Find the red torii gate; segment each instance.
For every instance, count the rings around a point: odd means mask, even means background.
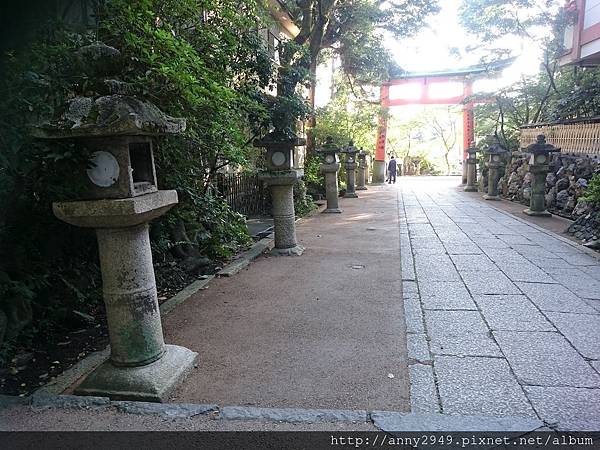
[[[419,73],[408,73],[400,78],[383,83],[380,89],[380,103],[383,108],[387,109],[391,107],[415,104],[459,104],[472,95],[473,91],[472,85],[475,80],[489,74],[490,69],[498,70],[508,66],[515,59],[511,59],[498,62],[488,67],[478,66],[454,71]],[[375,155],[375,160],[373,166],[373,183],[383,183],[385,179],[385,165],[387,130],[387,118],[385,114],[380,116]],[[474,132],[473,101],[463,105],[463,162],[467,157],[466,149],[474,139]],[[405,84],[419,85],[421,92],[419,97],[390,99],[390,86],[407,85]],[[447,97],[431,97],[429,91],[430,87],[459,82],[463,86],[461,94]]]

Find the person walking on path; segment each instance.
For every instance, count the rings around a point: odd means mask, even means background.
[[[388,164],[388,184],[392,184],[392,181],[395,185],[396,180],[397,166],[397,162],[394,157],[395,156],[391,156],[391,159]]]

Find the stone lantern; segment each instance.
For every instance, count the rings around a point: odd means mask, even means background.
[[[339,207],[338,197],[339,193],[338,184],[338,173],[340,166],[338,156],[340,150],[333,142],[333,138],[328,136],[325,142],[317,151],[321,156],[323,161],[321,165],[321,170],[325,175],[325,183],[327,204],[327,208],[322,213],[341,213],[342,211]]]
[[[356,190],[367,190],[366,183],[367,170],[366,163],[367,165],[366,158],[366,152],[361,148],[358,154],[358,160],[359,164],[358,171],[358,181],[357,185]]]
[[[114,399],[128,399],[152,401],[164,401],[193,367],[198,354],[182,347],[164,343],[148,229],[150,221],[164,214],[178,202],[177,192],[173,190],[159,190],[157,185],[152,137],[168,133],[176,133],[185,130],[185,121],[167,116],[154,105],[126,95],[110,93],[91,97],[77,97],[70,101],[66,112],[56,119],[37,128],[34,133],[39,139],[68,140],[75,143],[78,148],[91,154],[89,168],[80,174],[73,174],[73,178],[82,180],[87,188],[82,200],[53,203],[53,212],[60,220],[75,226],[95,229],[98,243],[111,352],[109,359],[89,374],[74,392],[83,395],[107,396]],[[106,59],[119,58],[119,51],[101,44],[81,48],[82,54],[95,53]]]
[[[262,139],[254,142],[256,146],[266,148],[266,171],[261,172],[260,179],[270,187],[272,202],[272,212],[274,223],[275,245],[271,252],[274,256],[285,255],[301,255],[305,249],[298,244],[296,235],[293,187],[296,182],[303,174],[303,170],[294,168],[293,156],[295,147],[305,145],[304,139],[287,137],[277,131],[273,131]]]
[[[503,155],[508,151],[498,143],[489,146],[484,152],[488,155],[487,167],[488,165],[488,193],[482,197],[486,200],[501,200],[498,194],[499,169],[503,166]]]
[[[552,216],[546,209],[545,202],[545,188],[546,178],[549,171],[549,165],[550,153],[556,152],[560,152],[561,149],[545,142],[545,135],[538,135],[536,142],[530,145],[523,150],[530,155],[529,164],[529,170],[533,176],[530,201],[530,207],[524,210],[524,213],[531,216]]]
[[[476,155],[479,150],[476,147],[474,142],[471,142],[469,146],[466,150],[468,157],[466,161],[467,165],[466,176],[467,174],[466,186],[464,187],[464,191],[469,192],[473,192],[478,190],[476,185],[477,179],[477,157]]]
[[[345,168],[346,170],[346,192],[343,198],[357,198],[358,196],[355,191],[355,184],[357,163],[356,162],[356,156],[358,152],[358,148],[354,146],[353,141],[350,141],[348,147],[347,147],[341,151],[346,154]]]

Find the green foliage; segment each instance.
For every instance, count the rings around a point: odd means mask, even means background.
[[[329,1],[313,0],[282,0],[301,30],[291,44],[281,49],[281,64],[278,75],[278,96],[283,94],[284,99],[297,94],[297,85],[307,83],[314,88],[317,64],[323,50],[327,50],[329,54],[339,57],[345,74],[355,82],[362,84],[378,83],[388,78],[391,72],[399,72],[398,68],[383,45],[385,32],[404,38],[414,33],[421,27],[426,16],[438,10],[436,0],[413,0],[409,2],[387,2],[384,8],[380,0],[333,0]],[[290,110],[290,114],[278,116],[286,119],[275,124],[276,128],[282,130],[294,130],[296,121],[301,117]],[[314,108],[314,95],[311,95],[311,108]]]
[[[316,206],[312,199],[310,195],[308,195],[306,186],[304,181],[301,179],[294,184],[293,190],[294,200],[295,214],[300,217],[304,216],[316,208]]]
[[[314,130],[317,142],[322,144],[328,136],[333,137],[335,144],[341,147],[348,146],[348,141],[352,139],[357,147],[362,147],[366,150],[371,149],[375,143],[379,117],[381,109],[378,103],[367,99],[352,91],[353,87],[348,81],[346,77],[336,78],[335,90],[331,100],[325,107],[317,109],[316,113],[317,119],[317,125]]]
[[[254,137],[262,135],[272,121],[263,88],[274,84],[273,62],[255,29],[264,23],[256,2],[227,0],[141,0],[136,2],[110,0],[100,3],[97,30],[75,32],[64,29],[57,22],[36,23],[37,36],[25,24],[29,18],[19,14],[26,39],[12,39],[20,45],[1,55],[0,74],[0,243],[0,311],[11,319],[7,338],[44,333],[68,324],[66,319],[72,310],[89,311],[100,301],[100,285],[96,243],[93,232],[64,224],[53,217],[51,204],[55,201],[81,198],[81,186],[72,174],[84,174],[89,156],[84,149],[71,143],[41,143],[30,138],[32,126],[60,112],[68,100],[78,95],[94,95],[99,82],[80,68],[74,57],[74,50],[97,40],[116,47],[122,55],[118,78],[126,83],[131,94],[151,101],[169,115],[187,118],[187,129],[184,135],[158,140],[155,156],[160,188],[179,190],[180,204],[159,221],[153,222],[152,245],[156,257],[178,245],[169,228],[183,220],[196,248],[211,258],[225,258],[249,240],[243,218],[232,212],[221,199],[210,194],[212,179],[219,168],[229,163],[250,166],[257,150],[250,145]],[[33,7],[30,15],[39,15]]]
[[[51,208],[52,201],[78,198],[82,187],[72,173],[85,173],[88,154],[69,142],[50,146],[30,138],[31,126],[48,117],[74,93],[70,88],[75,78],[70,62],[73,49],[89,42],[88,36],[72,33],[53,27],[46,40],[33,42],[25,49],[14,50],[2,55],[0,71],[0,212],[0,311],[8,317],[8,327],[5,338],[10,340],[25,332],[28,336],[68,325],[63,319],[69,316],[73,309],[85,310],[99,299],[96,293],[87,286],[99,286],[99,270],[95,262],[96,247],[93,233],[63,224],[54,218]],[[25,328],[34,317],[34,328]]]
[[[557,2],[549,0],[507,0],[503,1],[481,0],[468,0],[461,5],[460,13],[463,24],[487,44],[487,53],[482,56],[486,60],[503,58],[510,53],[507,49],[501,52],[502,43],[517,37],[528,46],[541,46],[544,52],[539,71],[536,75],[523,78],[512,85],[491,94],[495,102],[476,106],[476,133],[479,138],[495,134],[508,149],[518,149],[519,130],[522,125],[595,116],[600,114],[600,72],[599,68],[560,67],[559,61],[562,50],[562,39],[564,27],[574,19],[565,10],[556,8]]]
[[[450,172],[456,171],[457,156],[459,152],[457,142],[460,135],[460,121],[462,113],[459,107],[451,107],[440,105],[428,105],[403,108],[388,119],[387,149],[389,154],[393,154],[402,163],[406,157],[416,157],[421,158],[421,166],[423,173],[447,173],[450,165]]]
[[[596,205],[600,205],[600,174],[594,174],[587,187],[585,191],[585,195],[582,198],[587,201],[595,204]]]
[[[195,217],[189,219],[188,223],[193,224],[188,230],[190,237],[202,254],[214,259],[222,259],[230,256],[241,247],[247,245],[252,241],[245,223],[244,216],[231,210],[219,197],[207,192],[199,195],[194,192],[188,192],[195,206],[194,213]]]
[[[194,143],[188,147],[190,159],[195,160],[198,154],[202,155],[199,170],[214,170],[226,162],[243,163],[245,158],[244,148],[249,142],[248,129],[256,136],[260,135],[268,124],[268,114],[261,89],[272,83],[273,68],[266,47],[255,30],[260,21],[257,5],[252,0],[247,2],[206,0],[171,0],[167,1],[147,0],[132,2],[125,0],[110,0],[101,16],[99,35],[104,42],[122,51],[124,62],[119,75],[140,95],[152,101],[171,115],[185,117],[187,121],[186,139]]]
[[[321,171],[321,158],[317,155],[308,155],[304,162],[304,182],[309,193],[320,194],[325,194],[325,178]]]
[[[511,54],[511,49],[506,47],[506,43],[517,38],[528,40],[543,41],[547,39],[544,32],[539,31],[553,27],[556,17],[552,9],[557,5],[557,0],[463,0],[462,4],[459,9],[459,15],[462,25],[477,36],[477,44],[472,47],[478,47],[478,50],[487,50],[488,54],[485,59],[503,59]]]
[[[187,127],[184,135],[163,139],[156,155],[157,171],[161,187],[178,189],[181,203],[160,222],[172,223],[182,220],[193,245],[205,255],[217,259],[226,257],[249,241],[243,217],[233,212],[222,199],[211,194],[210,186],[218,170],[227,164],[249,166],[257,151],[251,144],[253,139],[263,134],[273,120],[263,89],[275,83],[273,64],[265,44],[255,30],[265,25],[256,1],[176,0],[165,1],[147,0],[133,3],[125,0],[111,0],[103,13],[99,33],[103,40],[121,50],[125,61],[119,76],[142,96],[149,99],[170,115],[186,117]],[[162,245],[154,248],[168,248],[178,243],[168,241],[167,233],[162,233]]]

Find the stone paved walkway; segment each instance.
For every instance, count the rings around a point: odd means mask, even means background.
[[[600,430],[600,261],[574,246],[495,208],[489,203],[457,190],[459,178],[402,178],[399,184],[402,272],[410,364],[412,412],[472,415],[538,417],[549,424],[557,424],[560,429],[583,430]]]

